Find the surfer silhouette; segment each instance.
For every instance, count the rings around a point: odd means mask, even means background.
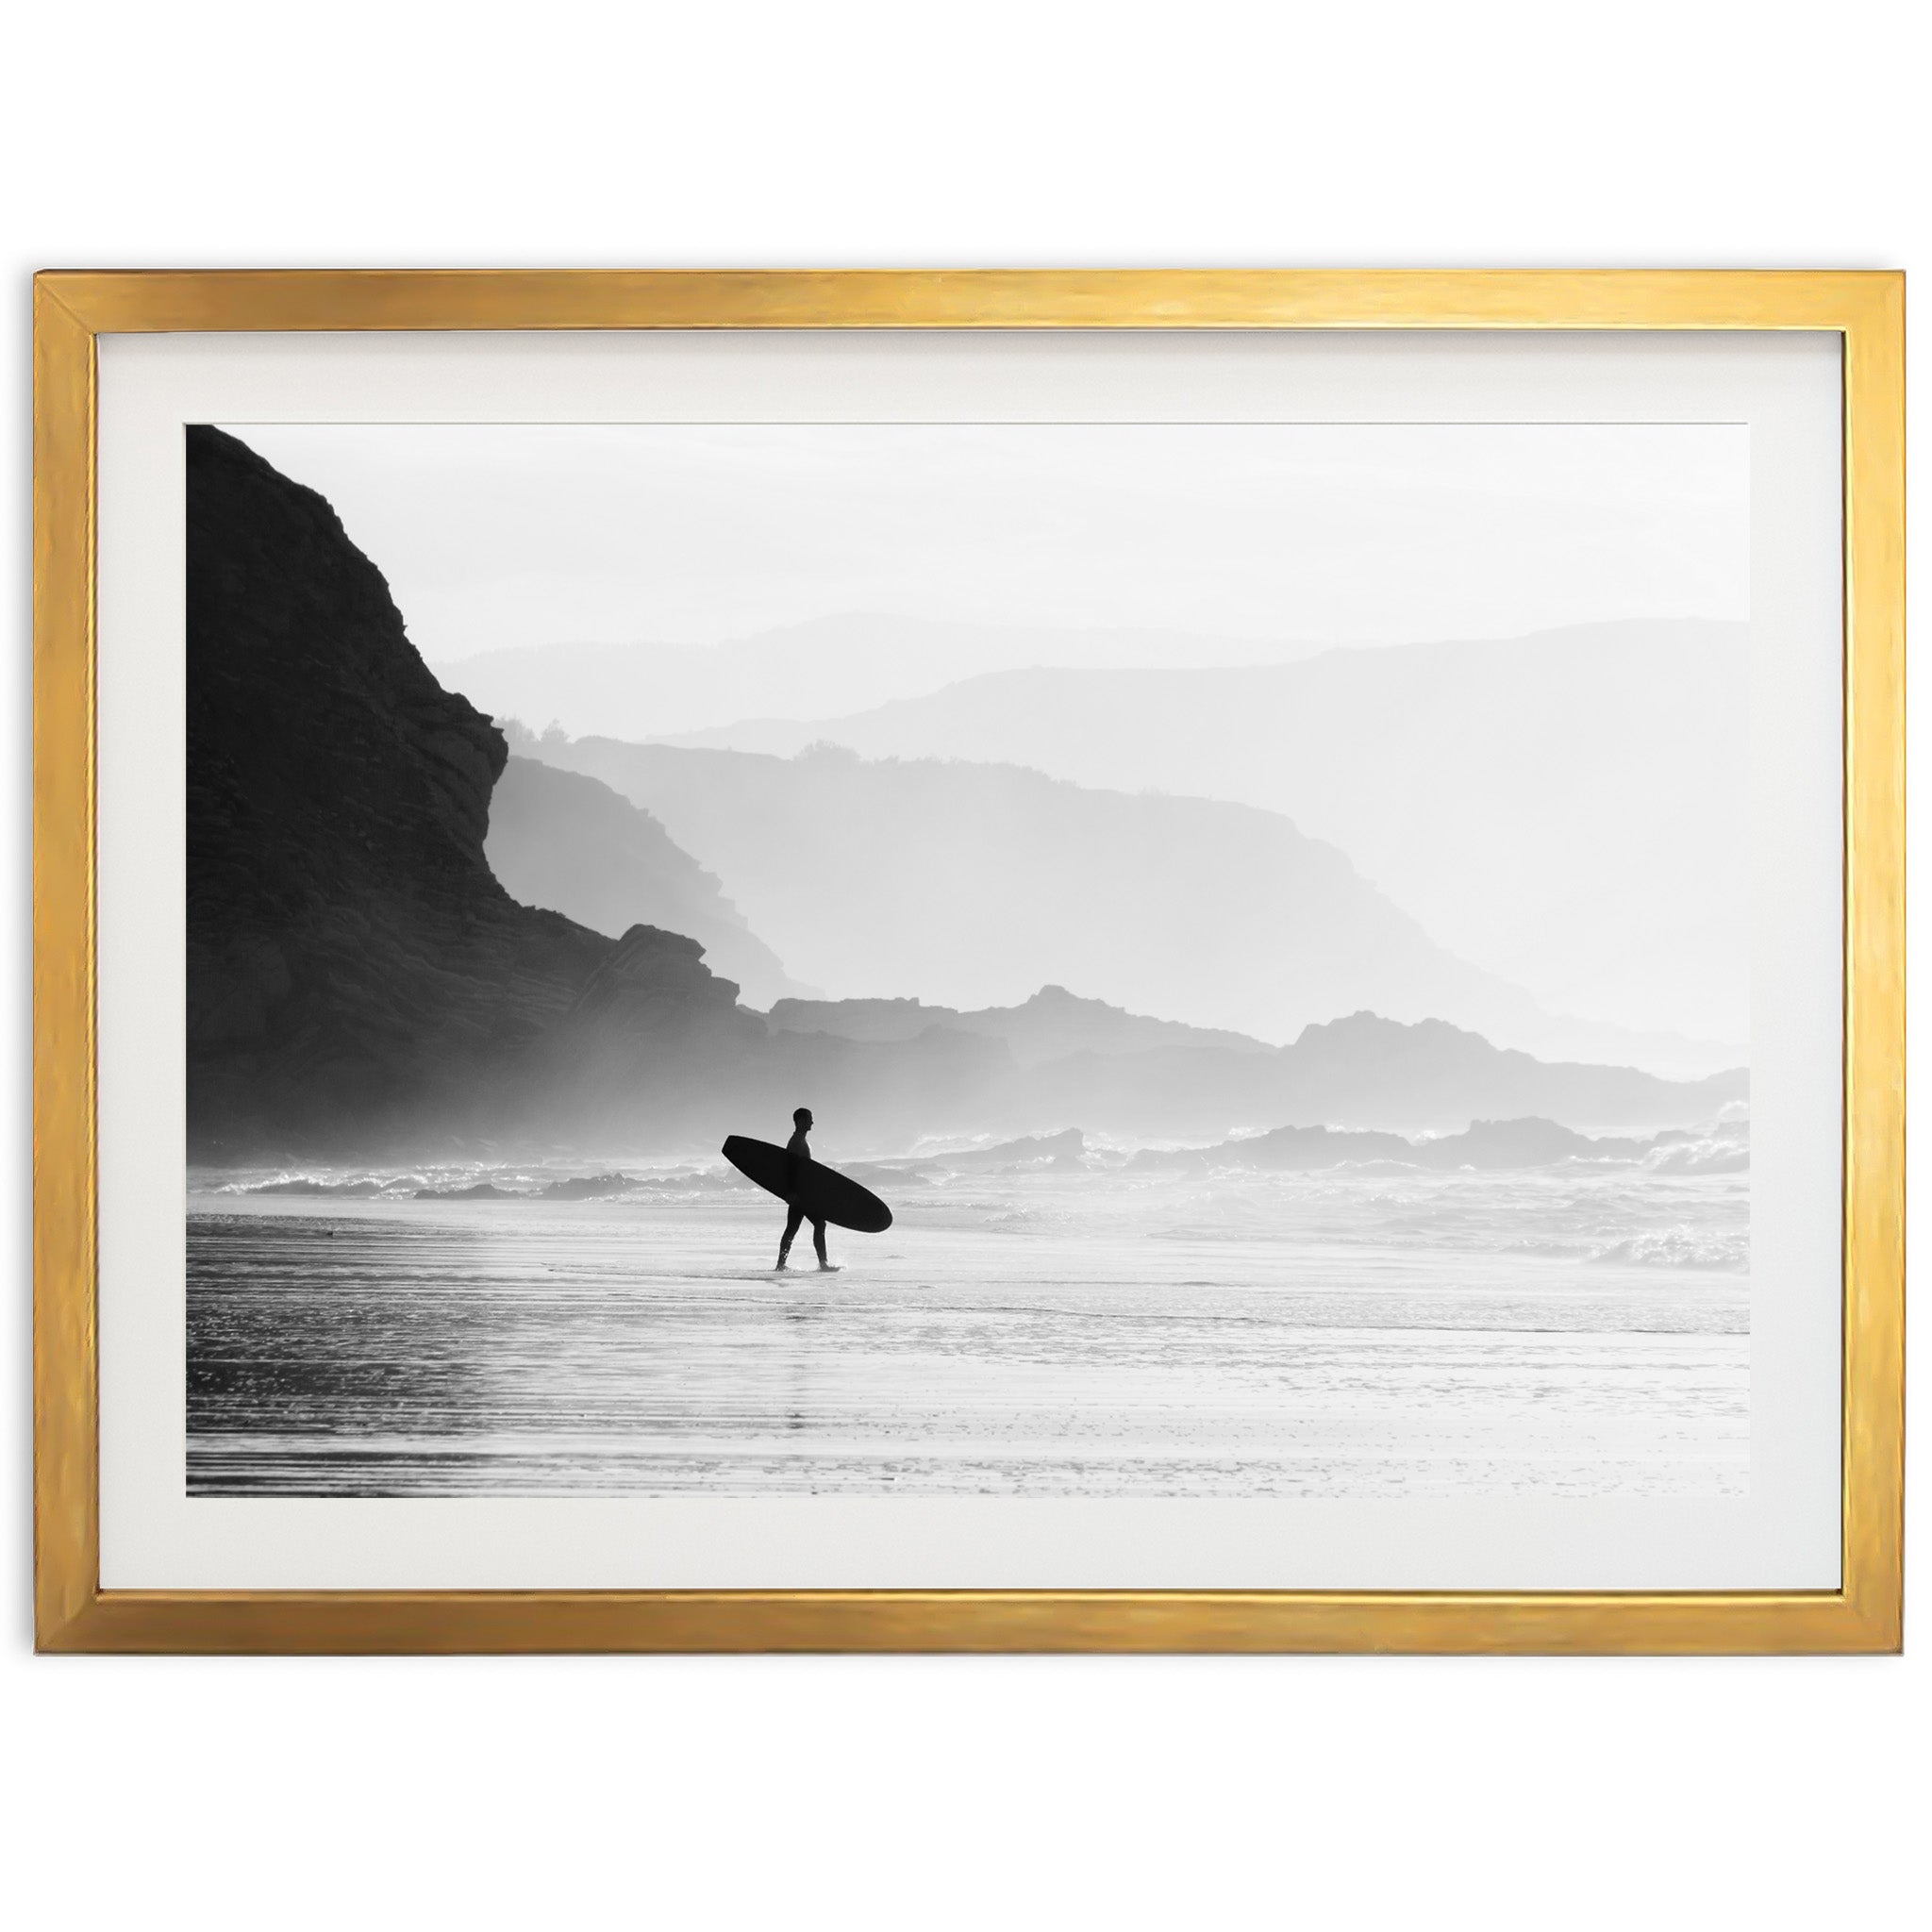
[[[789,1254],[794,1239],[808,1214],[803,1199],[807,1174],[812,1161],[807,1138],[815,1122],[809,1109],[802,1107],[793,1111],[794,1132],[786,1145],[785,1191],[789,1211],[776,1263],[777,1271],[787,1270]],[[814,1214],[810,1217],[819,1268],[824,1272],[837,1272],[827,1258],[825,1236],[826,1222],[823,1215]]]
[[[720,1152],[737,1172],[758,1187],[785,1202],[789,1210],[776,1267],[785,1270],[793,1240],[804,1222],[810,1220],[821,1271],[838,1272],[825,1254],[825,1227],[831,1224],[861,1233],[881,1233],[893,1225],[893,1213],[887,1204],[857,1180],[812,1159],[808,1138],[814,1123],[810,1108],[801,1107],[794,1111],[794,1132],[786,1146],[737,1135],[726,1136]]]

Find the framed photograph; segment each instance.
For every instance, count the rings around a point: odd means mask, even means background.
[[[875,1650],[1890,1651],[1900,1636],[1903,1345],[1903,278],[1882,273],[46,273],[35,282],[36,1629],[45,1650]]]

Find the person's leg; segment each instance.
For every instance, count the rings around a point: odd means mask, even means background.
[[[804,1220],[804,1210],[800,1206],[794,1205],[790,1208],[777,1259],[777,1269],[786,1268],[791,1244]]]
[[[814,1244],[820,1269],[828,1269],[830,1265],[828,1260],[826,1247],[826,1222],[821,1219],[813,1221]]]

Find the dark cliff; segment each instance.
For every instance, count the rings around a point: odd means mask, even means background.
[[[380,571],[356,548],[328,504],[217,429],[187,430],[188,1127],[196,1153],[241,1155],[262,1147],[499,1132],[529,1089],[535,1042],[616,950],[609,940],[557,914],[519,906],[500,886],[482,855],[491,790],[508,755],[501,733],[464,699],[443,691],[410,643]],[[688,998],[731,1010],[733,990],[699,970]]]

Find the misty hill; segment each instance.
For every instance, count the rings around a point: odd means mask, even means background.
[[[702,944],[708,969],[740,987],[747,1003],[759,1007],[802,990],[788,978],[776,956],[756,937],[716,881],[675,843],[657,820],[596,780],[513,754],[508,760],[491,796],[484,856],[505,891],[526,905],[550,908],[613,939],[641,924],[689,936]]]
[[[1321,1127],[1287,1127],[1202,1149],[1143,1150],[1128,1162],[1130,1169],[1202,1171],[1223,1166],[1270,1172],[1307,1172],[1374,1160],[1433,1170],[1512,1171],[1550,1166],[1573,1160],[1675,1163],[1681,1172],[1743,1172],[1749,1165],[1748,1129],[1741,1124],[1720,1124],[1707,1141],[1698,1142],[1683,1129],[1668,1130],[1644,1139],[1580,1135],[1552,1121],[1532,1116],[1510,1120],[1479,1120],[1461,1132],[1416,1141],[1390,1133]]]
[[[794,758],[546,736],[536,747],[547,761],[598,777],[655,816],[711,873],[791,972],[841,997],[919,996],[960,1008],[1012,1004],[1049,980],[1130,1010],[1280,1041],[1308,1024],[1366,1007],[1403,1019],[1434,1016],[1540,1042],[1558,1030],[1522,991],[1457,959],[1357,874],[1345,857],[1275,814],[1213,801],[1091,791],[1011,766],[862,759],[847,752],[815,749]]]
[[[984,1093],[977,1121],[984,1127],[1035,1128],[1075,1119],[1096,1132],[1152,1138],[1236,1131],[1274,1124],[1431,1131],[1462,1130],[1478,1119],[1537,1114],[1579,1128],[1691,1126],[1749,1095],[1749,1074],[1740,1068],[1689,1081],[1664,1079],[1635,1068],[1541,1060],[1437,1020],[1404,1024],[1364,1011],[1309,1028],[1279,1049],[1241,1036],[1149,1020],[1050,987],[1018,1008],[960,1012],[904,1001],[781,1002],[769,1016],[774,1029],[814,1032],[873,1041],[979,1038],[1009,1053],[1017,1072]]]
[[[830,717],[930,692],[977,674],[1033,666],[1094,667],[1250,663],[1300,654],[1308,647],[1119,627],[1067,629],[978,624],[859,612],[808,621],[714,645],[552,642],[491,651],[435,664],[440,678],[494,717],[515,717],[539,729],[555,722],[571,735],[601,734],[641,740],[717,726],[746,716]]]
[[[1221,797],[1284,814],[1311,838],[1331,841],[1448,950],[1527,988],[1543,1006],[1645,1031],[1738,1042],[1748,1038],[1746,770],[1748,626],[1722,623],[1629,621],[1508,640],[1331,651],[1287,664],[1210,669],[1024,669],[975,676],[941,691],[806,724],[782,719],[774,704],[749,722],[685,738],[685,743],[788,756],[819,740],[873,757],[1015,762],[1084,786]],[[1712,1056],[1659,1040],[1648,1043],[1649,1063],[1708,1071]]]

